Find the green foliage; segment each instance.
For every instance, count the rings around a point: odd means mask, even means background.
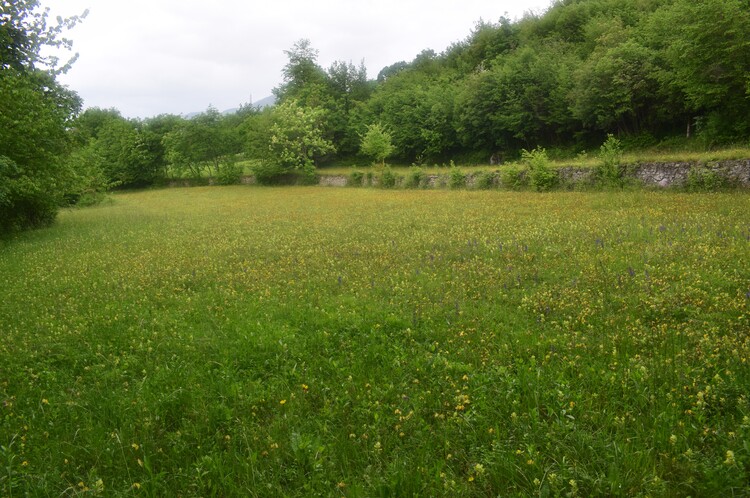
[[[459,189],[465,187],[466,183],[466,175],[457,167],[451,162],[450,170],[449,175],[448,186],[452,189]]]
[[[317,108],[303,107],[293,100],[288,100],[274,108],[269,147],[269,161],[275,164],[279,173],[289,173],[295,171],[309,172],[314,170],[317,159],[326,154],[335,152],[335,148],[332,143],[323,136],[323,124],[326,114],[324,110]]]
[[[455,93],[454,87],[448,79],[437,79],[432,75],[417,71],[403,71],[390,77],[377,88],[368,103],[369,112],[390,130],[395,150],[393,155],[410,162],[443,158],[456,147],[457,143],[453,120]]]
[[[92,143],[97,155],[102,160],[101,167],[107,179],[111,182],[126,186],[145,186],[153,183],[157,177],[159,172],[151,162],[141,136],[134,123],[121,119],[108,121],[99,131],[98,136]]]
[[[317,64],[318,51],[312,47],[309,39],[300,39],[294,45],[292,49],[283,51],[289,59],[283,70],[283,84],[273,91],[281,103],[287,100],[295,100],[302,105],[316,105],[325,92],[326,75],[322,68]]]
[[[558,180],[557,172],[552,167],[545,149],[541,147],[531,150],[533,151],[522,150],[522,160],[528,169],[528,173],[530,185],[537,191],[549,191],[557,184]]]
[[[372,86],[367,80],[366,68],[362,62],[357,68],[350,62],[335,61],[327,71],[327,86],[330,97],[326,101],[324,105],[328,112],[328,117],[326,121],[326,135],[330,137],[339,155],[345,157],[354,156],[359,152],[361,140],[360,131],[368,118],[364,104],[372,92]]]
[[[301,185],[316,185],[319,181],[319,176],[314,166],[308,165],[300,170],[298,173]]]
[[[241,183],[243,172],[243,168],[234,161],[228,161],[222,165],[217,176],[217,183],[221,185],[232,185]]]
[[[380,123],[376,123],[367,126],[367,130],[361,139],[360,150],[362,154],[376,161],[380,162],[382,166],[385,166],[385,159],[392,155],[394,148],[391,135]]]
[[[658,113],[653,110],[658,108],[659,101],[658,86],[658,66],[657,53],[632,39],[628,39],[612,47],[600,45],[578,70],[575,75],[576,81],[573,106],[573,113],[585,126],[601,130],[617,129],[638,134]]]
[[[511,164],[500,168],[500,180],[502,187],[516,190],[525,186],[528,185],[528,175],[526,169],[514,164]]]
[[[75,176],[67,167],[62,158],[68,149],[69,141],[66,131],[71,116],[79,110],[80,102],[76,94],[59,85],[50,74],[35,70],[21,72],[14,69],[0,69],[0,154],[3,164],[0,174],[0,182],[3,186],[3,197],[0,201],[0,233],[47,225],[54,220],[58,206],[63,202],[65,194],[72,188]]]
[[[746,35],[750,30],[750,10],[745,0],[705,0],[698,2],[687,0],[676,0],[667,3],[644,23],[644,32],[648,43],[659,51],[662,68],[659,77],[664,93],[685,111],[687,118],[699,116],[707,126],[701,131],[709,135],[712,141],[726,141],[739,138],[746,138],[750,132],[747,116],[750,111],[750,90],[747,79],[750,50]]]
[[[426,176],[423,168],[416,166],[412,166],[409,170],[404,181],[404,188],[419,188],[423,186],[426,181]]]
[[[548,141],[558,136],[567,134],[574,124],[569,112],[567,97],[571,90],[570,66],[576,62],[565,46],[550,45],[543,49],[536,47],[524,47],[497,61],[492,69],[471,76],[461,98],[460,133],[464,144],[491,150],[527,145],[541,140]]]
[[[727,187],[727,181],[716,171],[702,165],[699,165],[689,169],[686,181],[686,187],[688,191],[697,192],[713,192],[721,189]]]
[[[81,15],[67,18],[57,17],[54,24],[49,19],[49,8],[42,9],[39,0],[7,0],[2,3],[0,13],[0,70],[9,69],[22,72],[41,70],[54,77],[68,71],[77,58],[78,54],[61,64],[58,49],[63,49],[68,51],[72,50],[72,40],[62,36],[63,32],[72,29],[88,15],[88,9]],[[57,50],[42,50],[45,48],[53,48]]]
[[[168,177],[169,173],[169,164],[167,158],[167,151],[165,146],[164,137],[169,133],[175,130],[181,125],[184,120],[181,116],[166,114],[150,118],[138,123],[137,127],[139,134],[140,145],[147,158],[146,170],[148,171],[148,175],[143,175],[153,177],[155,181],[160,181]],[[237,152],[241,151],[243,141],[241,138],[239,127],[234,130],[227,130],[227,133],[237,133],[233,148]]]
[[[85,206],[97,204],[103,201],[107,191],[119,184],[112,182],[104,172],[104,159],[101,154],[93,139],[87,146],[78,148],[72,151],[66,159],[67,166],[74,176],[73,182],[67,190],[65,197],[66,202],[72,205]]]
[[[23,229],[44,226],[49,224],[55,219],[58,207],[61,201],[43,188],[44,182],[28,176],[11,158],[0,155],[0,218],[0,236]]]
[[[612,186],[622,186],[623,182],[624,168],[622,164],[623,148],[621,141],[609,133],[607,138],[600,148],[599,158],[599,162],[596,167],[594,174],[598,182],[605,185]]]
[[[78,96],[56,81],[56,76],[68,69],[75,58],[61,65],[57,56],[47,55],[43,49],[51,47],[69,49],[72,43],[60,35],[81,20],[78,16],[66,19],[59,17],[54,25],[48,21],[48,10],[41,10],[37,0],[19,0],[2,4],[0,16],[0,235],[26,228],[43,226],[52,222],[67,193],[74,189],[75,175],[62,159],[70,144],[67,132],[71,119],[80,109],[81,102]]]
[[[284,181],[284,177],[289,176],[289,172],[286,170],[281,168],[277,162],[265,160],[256,160],[251,167],[251,170],[258,184],[265,185],[270,185],[280,183],[288,183]]]
[[[397,176],[393,170],[390,167],[386,166],[381,170],[379,177],[378,183],[381,188],[389,189],[395,187],[397,182]]]
[[[94,107],[88,109],[76,118],[71,133],[73,140],[77,146],[69,162],[77,176],[88,174],[94,175],[89,181],[88,191],[90,195],[94,191],[101,193],[107,189],[116,186],[135,187],[151,185],[168,177],[168,157],[174,160],[177,156],[174,150],[166,151],[166,144],[174,146],[176,142],[174,138],[165,140],[165,136],[184,126],[184,121],[180,116],[162,115],[143,121],[126,120],[116,109],[102,109]],[[177,172],[180,168],[175,164],[172,171]]]
[[[209,177],[225,175],[222,170],[225,166],[231,170],[225,173],[227,178],[232,177],[235,160],[235,156],[241,151],[243,146],[240,133],[236,133],[231,123],[214,108],[210,106],[206,111],[189,120],[184,120],[174,123],[172,130],[164,134],[162,141],[165,157],[172,172],[179,176],[188,176],[194,178],[200,178],[205,170]]]
[[[495,173],[490,171],[483,171],[475,174],[475,181],[474,179],[475,188],[482,190],[485,190],[493,188],[495,179]]]
[[[360,171],[352,171],[349,176],[349,180],[348,184],[351,186],[362,186],[363,184],[364,177],[364,173]]]

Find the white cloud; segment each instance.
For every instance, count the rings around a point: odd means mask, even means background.
[[[265,97],[281,82],[281,71],[286,61],[285,53],[299,39],[308,38],[320,54],[319,63],[326,68],[336,59],[359,63],[363,58],[372,78],[385,66],[401,60],[409,61],[423,49],[444,50],[452,43],[465,38],[479,19],[495,21],[505,14],[516,19],[527,11],[541,12],[551,0],[465,0],[461,1],[427,0],[273,0],[266,2],[167,0],[56,0],[52,15],[70,16],[90,8],[90,16],[69,34],[80,57],[70,72],[60,79],[84,98],[86,106],[115,107],[128,117],[145,117],[163,113],[185,113],[203,110],[210,104],[222,110]]]

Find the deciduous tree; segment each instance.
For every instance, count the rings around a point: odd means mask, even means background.
[[[68,128],[74,115],[80,110],[81,101],[75,93],[60,85],[55,78],[56,74],[66,69],[69,64],[59,65],[59,59],[42,57],[40,51],[43,46],[69,46],[69,42],[58,37],[61,32],[77,24],[78,18],[62,19],[54,26],[48,26],[46,11],[40,11],[36,0],[20,0],[12,2],[4,2],[0,15],[0,116],[0,213],[0,233],[51,223],[67,189],[72,188],[74,176],[61,158],[69,146]]]
[[[361,143],[361,151],[363,155],[370,157],[377,161],[381,162],[382,166],[385,166],[385,159],[389,157],[394,151],[391,136],[380,123],[368,125],[366,133],[362,136]]]

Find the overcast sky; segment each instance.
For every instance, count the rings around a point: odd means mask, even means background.
[[[43,0],[42,4],[52,8],[52,15],[71,16],[89,9],[89,16],[69,34],[80,57],[70,72],[59,79],[82,96],[86,107],[116,107],[127,117],[149,117],[164,113],[183,114],[205,110],[209,104],[222,110],[267,97],[281,81],[281,71],[287,60],[283,50],[289,50],[298,39],[307,38],[319,53],[319,64],[326,69],[335,60],[352,61],[355,65],[364,60],[370,78],[374,78],[383,67],[402,60],[410,61],[425,48],[440,53],[452,43],[467,38],[478,19],[495,22],[503,15],[516,20],[527,12],[542,13],[552,0],[270,0],[264,1],[210,0]]]

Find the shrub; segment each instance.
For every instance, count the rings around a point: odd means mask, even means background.
[[[349,185],[354,186],[362,186],[364,175],[361,171],[353,171],[349,176]]]
[[[451,160],[451,164],[449,176],[449,187],[452,189],[459,189],[464,187],[466,183],[466,178],[465,176],[455,164]]]
[[[490,189],[493,187],[495,175],[493,172],[485,171],[477,174],[475,180],[475,187],[478,189],[484,189],[482,190]]]
[[[424,182],[426,177],[423,169],[417,166],[412,166],[409,171],[406,177],[404,185],[405,188],[419,188]]]
[[[528,178],[524,169],[516,165],[510,165],[500,170],[500,178],[502,186],[515,190],[527,186]]]
[[[396,186],[397,177],[395,173],[391,169],[391,168],[386,166],[382,171],[380,175],[380,179],[379,183],[381,188],[392,188]]]
[[[622,165],[622,158],[623,150],[622,143],[616,138],[613,135],[609,134],[606,141],[600,146],[599,163],[595,169],[595,178],[600,184],[611,186],[623,186],[624,169]]]
[[[532,151],[522,150],[522,160],[526,165],[528,169],[530,184],[538,191],[548,191],[556,185],[558,178],[558,174],[551,167],[550,162],[545,149],[541,147],[538,147]]]
[[[0,156],[0,207],[0,235],[27,228],[41,227],[50,224],[56,217],[58,206],[58,199],[50,194],[44,186],[36,182],[30,177],[25,175],[19,166],[12,160],[4,156]]]
[[[315,168],[312,164],[308,164],[299,169],[299,183],[303,185],[314,185],[320,182],[319,176]]]
[[[234,162],[228,162],[223,164],[219,170],[217,176],[217,183],[220,185],[235,185],[241,183],[241,181],[243,170],[241,166]]]
[[[268,185],[278,183],[281,177],[285,175],[287,171],[276,163],[271,161],[261,160],[252,165],[252,171],[258,184],[263,185]]]
[[[686,186],[689,191],[713,191],[718,190],[727,186],[726,179],[717,172],[702,165],[698,165],[692,167],[688,173],[686,182]]]

